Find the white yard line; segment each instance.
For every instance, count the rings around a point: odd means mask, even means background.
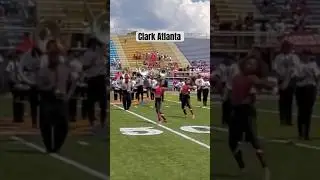
[[[57,154],[48,154],[53,158],[59,160],[64,163],[72,166],[90,175],[100,179],[103,180],[109,180],[109,178],[108,176],[90,168],[80,163],[62,156]],[[13,136],[10,138],[28,147],[36,150],[42,153],[46,153],[45,149],[33,143],[27,141],[21,138],[14,136]]]
[[[184,134],[174,130],[168,127],[158,123],[152,120],[138,114],[134,112],[127,110],[128,111],[124,111],[139,118],[143,120],[151,123],[160,127],[177,135],[192,142],[197,144],[208,149],[210,149],[210,145],[208,145],[195,139],[188,136]],[[123,110],[123,108],[117,105],[113,104],[112,104],[113,106]]]
[[[78,144],[84,146],[89,146],[89,143],[88,143],[84,141],[77,141]]]

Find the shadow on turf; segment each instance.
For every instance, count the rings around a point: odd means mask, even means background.
[[[174,118],[185,119],[185,117],[183,116],[173,115],[169,115],[166,117]]]
[[[237,175],[228,174],[224,173],[217,173],[213,172],[212,174],[211,172],[211,177],[215,179],[229,179],[227,180],[232,179],[239,179],[239,176]]]

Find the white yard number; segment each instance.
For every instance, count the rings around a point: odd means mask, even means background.
[[[210,132],[210,127],[208,126],[183,126],[181,127],[180,128],[180,129],[187,132],[196,133],[209,134]]]
[[[136,136],[143,136],[158,135],[164,132],[162,131],[157,129],[153,129],[153,127],[138,127],[136,128],[120,128],[121,133],[125,135]]]

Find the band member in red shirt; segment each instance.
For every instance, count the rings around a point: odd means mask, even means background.
[[[181,108],[183,109],[183,114],[184,112],[185,116],[187,116],[186,107],[188,107],[191,114],[192,114],[192,118],[195,119],[195,116],[192,109],[190,102],[190,93],[192,89],[193,91],[193,87],[191,85],[191,81],[189,78],[184,85],[182,87],[180,93]]]
[[[161,111],[162,97],[164,93],[165,89],[162,85],[163,84],[161,80],[159,80],[157,85],[156,85],[154,93],[155,97],[155,107],[157,115],[158,121],[161,122],[166,122],[166,119],[164,115]]]
[[[261,147],[256,133],[256,129],[254,126],[254,119],[255,121],[254,113],[255,109],[254,105],[255,99],[255,89],[260,88],[272,88],[276,84],[258,78],[257,75],[259,71],[257,59],[251,58],[240,63],[239,67],[241,72],[235,76],[232,81],[231,101],[233,108],[233,115],[229,124],[229,146],[237,162],[240,169],[243,170],[245,166],[242,156],[241,148],[239,148],[239,143],[243,138],[243,133],[245,133],[247,142],[248,140],[256,150],[256,154],[261,164],[265,171],[266,178],[270,177],[270,173],[264,158],[264,152]]]

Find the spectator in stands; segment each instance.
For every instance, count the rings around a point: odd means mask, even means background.
[[[243,20],[241,16],[242,15],[238,15],[237,19],[233,24],[233,28],[232,29],[236,31],[242,31],[243,29]]]
[[[284,18],[279,17],[276,23],[275,24],[275,31],[281,34],[283,34],[284,33],[286,29],[286,25],[283,19]]]
[[[252,30],[250,31],[254,30],[254,16],[253,12],[248,12],[247,15],[244,20],[244,26],[245,30]]]

